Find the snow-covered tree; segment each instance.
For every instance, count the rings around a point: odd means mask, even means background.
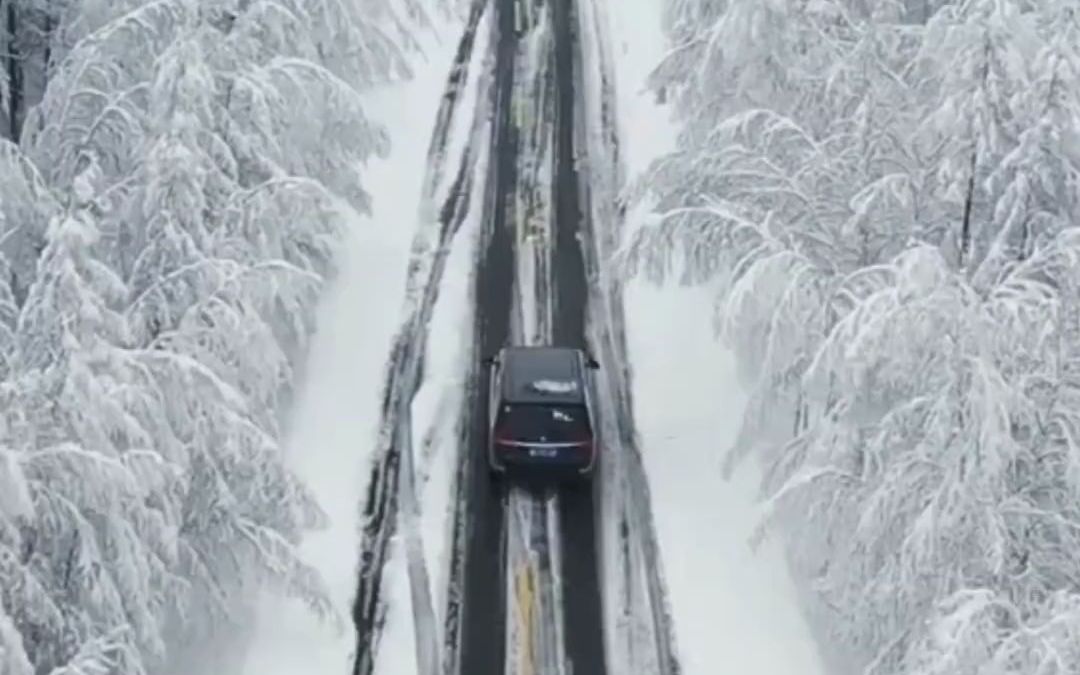
[[[295,554],[300,535],[326,520],[313,496],[282,462],[280,417],[313,324],[315,302],[334,266],[340,232],[371,199],[362,186],[363,160],[389,149],[385,132],[363,115],[363,89],[408,75],[409,21],[430,21],[426,2],[265,0],[42,0],[19,5],[42,26],[44,89],[30,98],[20,142],[0,146],[0,387],[0,668],[15,673],[156,672],[180,648],[246,619],[245,605],[267,584],[300,597],[326,618],[332,615],[321,580]]]
[[[0,665],[5,673],[13,675],[33,675],[33,668],[26,655],[22,642],[21,636],[15,628],[10,618],[0,605]]]
[[[93,256],[97,234],[91,215],[77,207],[54,219],[39,264],[39,272],[21,312],[16,336],[18,369],[5,387],[5,434],[33,503],[33,517],[19,529],[21,566],[37,580],[13,585],[14,597],[5,599],[24,635],[34,637],[28,648],[37,669],[69,666],[91,644],[110,635],[117,647],[102,655],[101,667],[122,663],[138,672],[143,664],[163,657],[165,651],[160,608],[178,603],[184,583],[173,573],[177,524],[169,493],[174,492],[179,473],[164,456],[167,439],[155,439],[137,415],[159,404],[142,385],[139,366],[123,349],[126,322],[113,310],[126,291],[119,277]]]
[[[1030,81],[1027,64],[1035,57],[1040,38],[1036,32],[1035,15],[1017,1],[982,0],[963,3],[936,14],[928,23],[922,58],[937,86],[925,114],[925,124],[921,136],[924,147],[933,148],[931,160],[936,168],[932,194],[941,205],[938,214],[924,214],[925,220],[939,221],[931,226],[957,265],[974,274],[986,256],[996,233],[992,216],[994,196],[986,190],[986,181],[1017,141],[1024,119],[1023,103]]]
[[[1075,447],[1075,356],[1079,348],[1077,198],[1077,69],[1075,12],[1068,2],[1029,3],[1010,0],[924,3],[796,2],[745,3],[681,0],[670,2],[674,48],[655,75],[654,85],[675,87],[687,122],[676,151],[656,162],[635,195],[650,200],[656,213],[638,226],[625,254],[629,263],[663,275],[673,255],[686,258],[691,280],[717,278],[724,339],[736,350],[752,394],[731,460],[754,454],[764,462],[771,523],[788,537],[796,567],[815,591],[828,633],[866,673],[1066,673],[1072,667],[1078,621],[1075,558],[1080,555],[1080,456]],[[753,40],[759,23],[790,39],[774,46],[767,36],[748,46],[760,70],[744,81],[723,66],[744,54],[728,46]]]

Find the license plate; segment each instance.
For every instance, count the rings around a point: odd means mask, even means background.
[[[529,450],[530,457],[547,458],[553,458],[557,456],[557,450],[553,448],[533,448]]]

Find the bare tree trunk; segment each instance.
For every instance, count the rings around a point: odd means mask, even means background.
[[[979,159],[979,144],[978,139],[980,131],[973,126],[980,121],[980,116],[972,114],[971,119],[971,149],[970,172],[964,206],[958,250],[958,271],[966,267],[973,268],[972,264],[974,256],[972,241],[972,213],[976,195],[978,163]],[[981,85],[984,91],[988,85],[990,66],[991,42],[989,36],[984,33],[984,59],[981,71]]]
[[[971,243],[971,216],[975,195],[977,160],[977,150],[973,150],[971,157],[970,173],[964,207],[958,251],[958,269],[962,269],[967,261]]]
[[[44,19],[44,63],[46,87],[51,74],[52,46],[54,23],[54,18],[52,14],[47,12]]]
[[[18,13],[14,0],[9,0],[5,3],[6,35],[5,66],[7,71],[9,91],[8,102],[8,115],[7,134],[10,139],[17,142],[19,135],[21,123],[21,109],[23,105],[23,93],[22,66],[17,42],[18,24]]]

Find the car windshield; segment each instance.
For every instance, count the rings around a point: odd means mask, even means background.
[[[591,431],[586,411],[584,406],[564,405],[516,404],[504,404],[499,414],[496,424],[496,438],[508,441],[539,443],[586,442],[591,440]]]

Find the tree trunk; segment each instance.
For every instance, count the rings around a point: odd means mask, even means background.
[[[971,216],[973,204],[975,197],[977,158],[977,150],[972,150],[970,173],[964,207],[958,250],[958,269],[962,269],[967,261],[971,242]]]
[[[45,79],[45,85],[46,87],[51,73],[52,45],[54,25],[54,19],[52,14],[47,12],[44,19],[44,57]]]
[[[23,103],[22,67],[17,42],[18,14],[14,0],[8,0],[5,10],[7,43],[5,55],[9,89],[7,134],[14,143],[18,141],[21,122],[21,110]]]

